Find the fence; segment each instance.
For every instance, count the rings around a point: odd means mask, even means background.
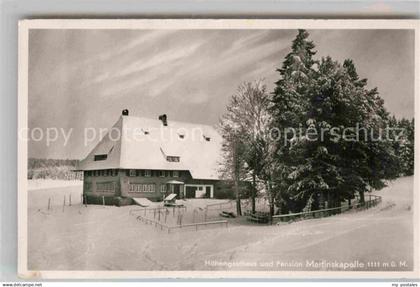
[[[159,207],[157,208],[146,208],[130,210],[128,214],[133,215],[138,212],[145,213],[142,215],[137,215],[136,219],[145,223],[153,225],[157,228],[165,230],[169,233],[173,230],[178,229],[194,228],[197,232],[200,226],[217,225],[224,225],[228,228],[228,220],[223,220],[208,221],[193,223],[182,224],[182,220],[177,221],[177,225],[173,225],[171,226],[166,224],[166,219],[161,218],[161,212],[164,211],[164,215],[170,213],[169,209],[173,209],[173,214],[175,214],[175,208],[184,208],[184,213],[187,209],[183,207]],[[377,205],[383,200],[380,196],[373,195],[369,195],[369,199],[363,203],[359,202],[350,205],[303,212],[280,215],[276,215],[272,217],[273,220],[286,221],[294,220],[298,218],[315,218],[331,216],[331,215],[347,211],[351,209],[368,209]],[[212,209],[215,210],[233,206],[233,201],[207,205],[204,210]],[[148,212],[154,212],[154,218],[152,219],[147,217]],[[157,216],[159,220],[155,220]],[[165,221],[165,224],[160,220]]]
[[[375,206],[379,204],[383,199],[379,196],[373,195],[369,195],[369,200],[365,201],[364,203],[358,202],[354,204],[350,205],[324,209],[317,210],[297,213],[293,213],[281,215],[272,216],[273,221],[276,220],[285,221],[294,220],[298,218],[315,218],[331,216],[331,215],[347,211],[351,209],[367,209]]]
[[[212,221],[195,223],[187,224],[182,224],[173,226],[169,226],[158,221],[147,218],[143,216],[139,215],[138,217],[137,215],[137,220],[144,222],[144,223],[153,225],[158,228],[162,230],[167,230],[168,234],[169,233],[173,230],[177,229],[188,228],[194,227],[197,232],[199,228],[199,226],[215,225],[216,224],[226,225],[227,228],[228,226],[228,221],[224,220],[218,221]]]
[[[184,213],[187,209],[187,207],[185,206],[172,206],[170,207],[163,207],[147,208],[147,207],[135,209],[131,209],[129,212],[130,216],[131,215],[136,212],[142,213],[146,216],[149,213],[153,212],[155,216],[161,212],[163,211],[166,212],[172,209],[173,214],[175,214],[175,210],[183,210]]]
[[[230,200],[232,201],[217,203],[209,204],[204,207],[208,210],[221,210],[223,208],[232,208],[233,206],[233,200]]]

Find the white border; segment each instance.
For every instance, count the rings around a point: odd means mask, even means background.
[[[199,19],[195,20],[185,19],[120,20],[107,19],[103,20],[73,19],[62,20],[55,19],[51,20],[24,20],[19,22],[18,94],[18,131],[27,128],[28,114],[28,41],[29,29],[295,29],[299,28],[314,29],[415,29],[415,116],[419,110],[419,59],[420,43],[419,36],[420,20],[269,20],[243,19],[239,20],[227,19],[223,20],[209,19]],[[25,141],[18,140],[18,273],[20,277],[27,279],[45,279],[70,278],[74,279],[91,278],[100,279],[175,278],[306,278],[348,278],[395,278],[420,278],[419,265],[419,197],[420,183],[418,174],[420,157],[418,152],[420,147],[419,143],[420,139],[419,131],[420,119],[415,118],[415,147],[414,214],[414,271],[404,272],[382,272],[330,271],[326,272],[314,271],[166,271],[69,271],[27,270],[27,263],[27,182],[26,178],[28,149]]]

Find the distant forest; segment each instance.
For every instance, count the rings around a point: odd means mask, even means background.
[[[73,170],[77,167],[78,160],[68,159],[49,159],[29,158],[28,163],[28,168],[27,179],[48,179],[71,180],[83,180],[83,172],[76,172]]]

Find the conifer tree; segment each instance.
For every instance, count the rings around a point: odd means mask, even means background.
[[[284,213],[310,208],[315,209],[325,206],[323,202],[328,201],[328,207],[340,206],[343,200],[351,200],[357,193],[360,199],[364,203],[364,193],[374,188],[382,188],[386,180],[393,179],[398,175],[398,161],[391,143],[381,136],[388,124],[389,114],[386,110],[376,88],[367,90],[367,79],[360,79],[352,60],[345,60],[342,65],[329,57],[317,61],[312,58],[315,53],[313,43],[307,40],[309,34],[301,29],[292,45],[292,52],[287,55],[280,71],[280,79],[276,84],[273,96],[273,126],[282,130],[304,128],[305,135],[289,135],[285,132],[278,141],[276,158],[277,166],[277,200]]]
[[[404,176],[409,176],[414,174],[414,119],[410,120],[403,118],[401,120],[397,120],[394,116],[389,119],[390,127],[392,128],[391,135],[394,141],[393,144],[394,151],[398,158],[398,163],[399,173]]]
[[[316,54],[314,43],[308,39],[309,33],[305,30],[299,30],[298,34],[292,43],[292,47],[291,52],[287,54],[281,68],[276,70],[280,73],[280,79],[276,82],[272,99],[273,104],[271,110],[273,119],[272,124],[273,129],[277,130],[275,152],[276,171],[274,176],[275,180],[273,192],[274,192],[278,205],[282,205],[282,212],[288,212],[289,208],[293,210],[300,207],[294,207],[293,200],[288,193],[288,186],[294,181],[288,177],[296,159],[290,152],[290,148],[297,135],[292,131],[297,131],[306,121],[306,112],[308,108],[309,102],[307,95],[313,79],[314,70],[313,67],[317,62],[312,58]]]

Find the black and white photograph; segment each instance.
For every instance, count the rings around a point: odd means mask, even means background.
[[[26,278],[94,278],[203,277],[207,278],[250,277],[284,278],[315,277],[419,277],[418,224],[418,174],[415,168],[415,111],[418,106],[419,22],[407,20],[339,20],[110,20],[26,20],[19,23],[19,193],[19,273]]]

